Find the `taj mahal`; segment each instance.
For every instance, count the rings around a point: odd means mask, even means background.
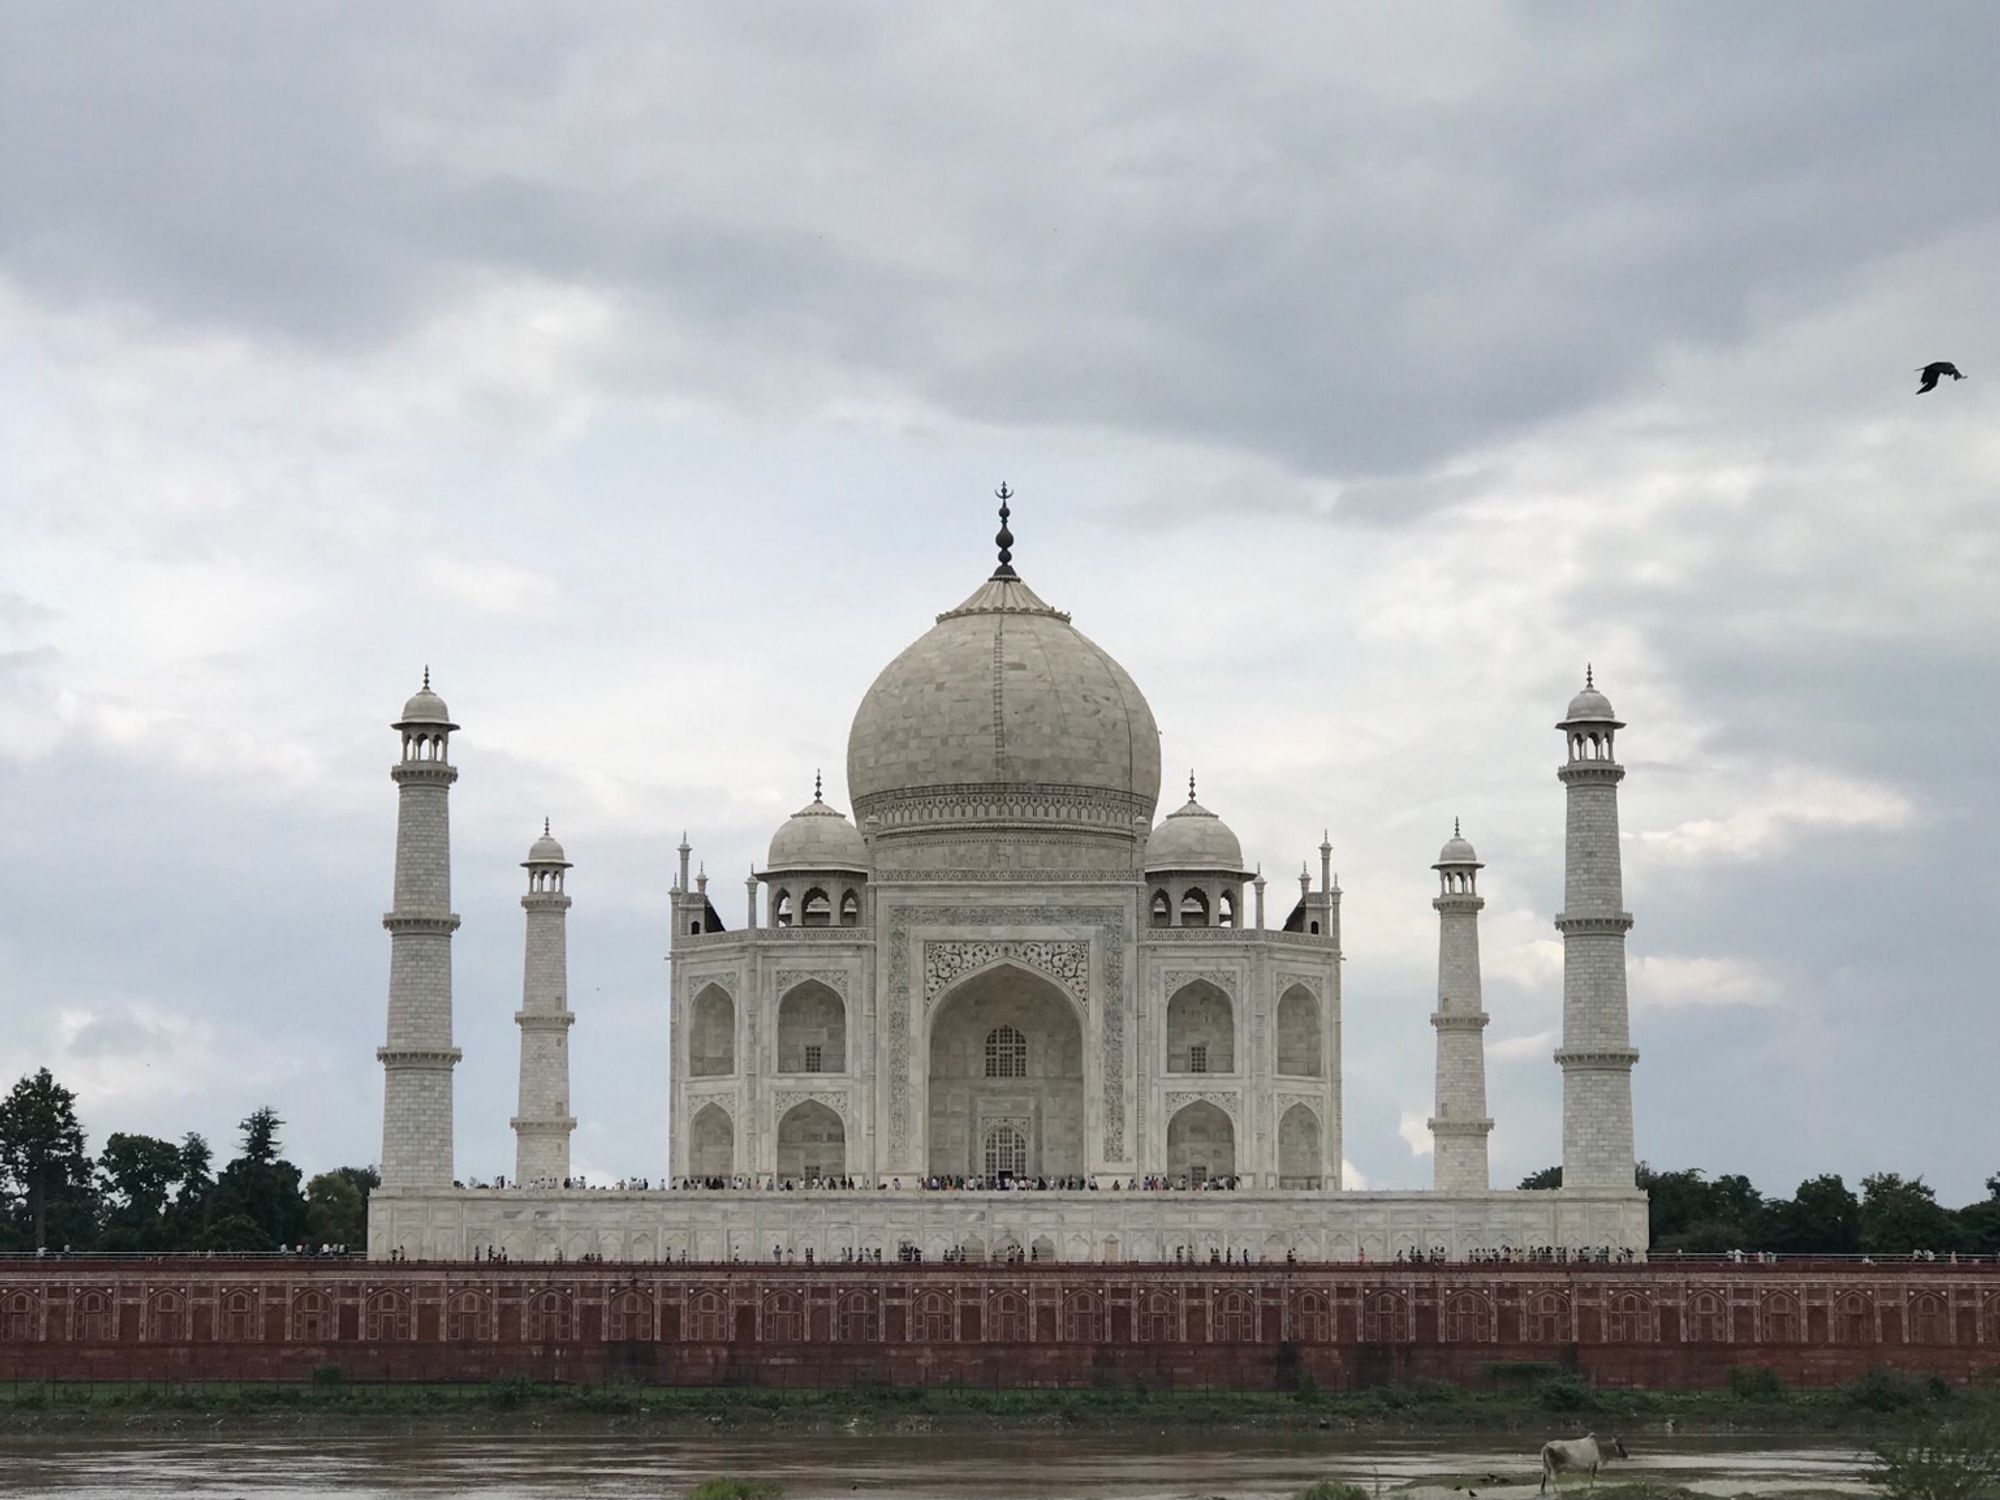
[[[1342,1184],[1342,922],[1328,842],[1290,890],[1272,893],[1227,823],[1195,795],[1160,816],[1160,736],[1143,692],[1117,661],[1017,574],[1004,485],[996,568],[879,673],[856,710],[847,744],[848,813],[815,795],[779,828],[738,898],[710,890],[684,837],[671,892],[666,1183],[607,1189],[571,1177],[566,922],[570,860],[547,827],[527,852],[515,1176],[502,1187],[458,1186],[454,1164],[450,792],[454,722],[428,677],[397,720],[399,798],[384,1076],[383,1180],[368,1211],[371,1257],[732,1261],[990,1258],[1352,1261],[1529,1250],[1644,1254],[1648,1206],[1636,1187],[1623,910],[1613,706],[1588,677],[1558,722],[1567,805],[1562,1038],[1552,1060],[1562,1088],[1562,1187],[1496,1191],[1489,1180],[1477,853],[1456,828],[1437,854],[1438,987],[1426,1045],[1436,1052],[1430,1191],[1349,1190]]]

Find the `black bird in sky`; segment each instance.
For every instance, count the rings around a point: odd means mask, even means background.
[[[1947,361],[1937,361],[1922,367],[1920,373],[1923,379],[1916,394],[1928,393],[1937,386],[1941,378],[1949,378],[1956,381],[1966,378],[1957,368],[1954,363]]]

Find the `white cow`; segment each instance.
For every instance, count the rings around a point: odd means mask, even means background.
[[[1587,1472],[1593,1486],[1602,1462],[1612,1456],[1622,1459],[1629,1457],[1621,1439],[1616,1436],[1602,1443],[1593,1433],[1580,1439],[1551,1441],[1544,1444],[1541,1450],[1541,1465],[1542,1475],[1540,1493],[1546,1493],[1551,1482],[1556,1481],[1559,1490],[1558,1474],[1567,1468]]]

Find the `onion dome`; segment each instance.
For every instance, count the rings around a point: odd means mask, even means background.
[[[1575,724],[1603,723],[1622,728],[1622,722],[1616,719],[1614,710],[1607,697],[1595,688],[1593,670],[1587,666],[1585,688],[1570,700],[1564,721],[1558,727],[1565,728]]]
[[[1473,846],[1461,835],[1458,820],[1454,819],[1454,835],[1444,844],[1434,868],[1442,868],[1446,866],[1480,866]]]
[[[457,728],[450,720],[448,708],[442,699],[431,690],[428,667],[425,667],[423,677],[423,684],[419,691],[407,700],[400,719],[394,727],[421,725],[438,725],[447,728]]]
[[[532,845],[524,866],[552,865],[570,867],[563,846],[550,835],[549,821],[545,818],[544,833]]]
[[[1188,803],[1166,817],[1150,835],[1146,848],[1145,869],[1148,874],[1171,872],[1209,872],[1244,873],[1240,841],[1226,823],[1195,800],[1193,779],[1190,775]]]
[[[889,664],[866,692],[853,721],[847,751],[848,782],[857,819],[880,818],[883,833],[969,824],[983,830],[1028,825],[1046,833],[1060,826],[1097,828],[1127,837],[1150,820],[1159,795],[1158,729],[1145,698],[1124,668],[1021,580],[1012,566],[1004,503],[1000,565],[985,582]]]
[[[824,802],[816,782],[814,799],[785,822],[775,834],[768,850],[766,873],[785,871],[842,871],[866,875],[870,868],[869,853],[861,834],[844,815]]]

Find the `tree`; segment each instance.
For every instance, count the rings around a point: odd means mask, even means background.
[[[214,1181],[212,1170],[213,1150],[202,1135],[189,1131],[179,1145],[180,1167],[179,1184],[164,1233],[165,1242],[171,1249],[195,1249],[200,1243],[206,1222]]]
[[[366,1244],[366,1218],[368,1193],[379,1184],[379,1173],[373,1168],[342,1167],[313,1177],[307,1185],[307,1234],[309,1242],[316,1245],[343,1245],[358,1248]]]
[[[1861,1211],[1862,1249],[1874,1254],[1901,1254],[1916,1250],[1949,1251],[1958,1247],[1958,1227],[1954,1215],[1937,1203],[1934,1191],[1920,1177],[1906,1178],[1894,1173],[1877,1173],[1864,1178]]]
[[[1773,1200],[1757,1220],[1755,1237],[1768,1249],[1791,1254],[1857,1254],[1861,1249],[1861,1204],[1839,1174],[1826,1174],[1802,1182],[1792,1200]]]
[[[2000,1254],[2000,1172],[1986,1179],[1988,1197],[1965,1207],[1957,1214],[1961,1248],[1978,1254]]]
[[[171,1190],[182,1181],[184,1166],[181,1148],[172,1142],[146,1135],[118,1132],[108,1136],[97,1164],[103,1222],[100,1243],[103,1248],[117,1250],[147,1250],[169,1248],[168,1223]]]
[[[1526,1177],[1520,1182],[1519,1187],[1524,1190],[1543,1190],[1560,1188],[1562,1184],[1562,1168],[1558,1166],[1545,1168]]]
[[[53,1225],[59,1244],[88,1241],[94,1229],[95,1206],[91,1188],[91,1165],[85,1151],[85,1135],[74,1111],[75,1094],[55,1081],[47,1067],[21,1079],[0,1104],[0,1174],[9,1197],[17,1200],[29,1242],[38,1251],[45,1248]]]
[[[1700,1168],[1660,1173],[1642,1164],[1637,1173],[1638,1186],[1649,1193],[1650,1236],[1652,1248],[1710,1253],[1738,1248],[1755,1239],[1753,1225],[1765,1202],[1746,1177],[1727,1174],[1710,1183]]]
[[[243,1133],[242,1158],[263,1165],[271,1165],[277,1160],[280,1147],[278,1132],[284,1122],[271,1106],[263,1106],[256,1110],[241,1123]]]
[[[255,1248],[300,1243],[304,1240],[307,1212],[299,1168],[281,1157],[278,1130],[284,1123],[269,1106],[256,1110],[242,1122],[244,1153],[223,1169],[208,1197],[207,1218],[210,1228],[203,1233],[206,1248]],[[237,1218],[249,1222],[269,1245],[207,1243]],[[245,1239],[239,1227],[228,1236],[239,1241]]]

